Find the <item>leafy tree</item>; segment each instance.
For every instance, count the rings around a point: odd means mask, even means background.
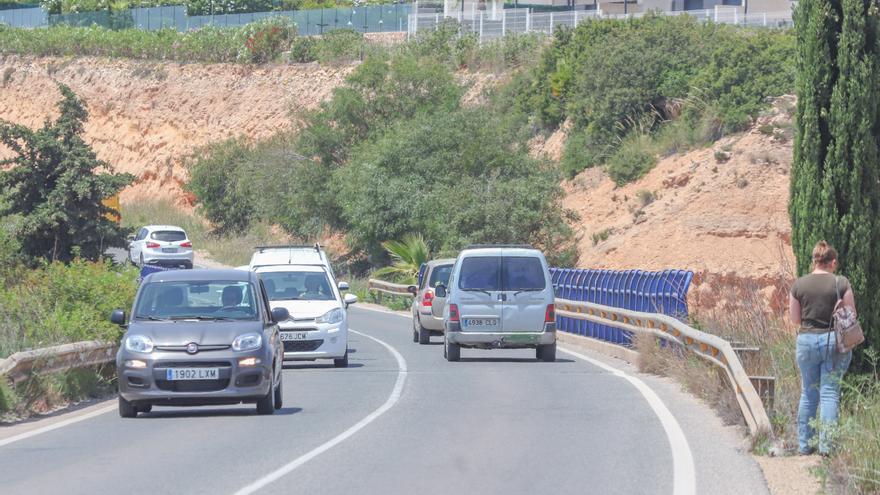
[[[429,248],[422,235],[407,235],[400,241],[386,241],[381,244],[392,259],[392,265],[381,268],[374,273],[378,278],[387,277],[407,283],[415,280],[421,265],[430,259]]]
[[[220,232],[242,232],[253,219],[254,204],[255,198],[249,193],[247,180],[241,177],[240,169],[243,164],[254,159],[253,149],[241,139],[231,139],[199,152],[195,160],[189,163],[190,179],[186,187],[195,194],[205,217],[215,225]]]
[[[375,256],[381,256],[381,241],[398,238],[412,232],[422,233],[434,253],[454,251],[471,242],[533,243],[545,249],[551,257],[567,251],[573,237],[564,220],[567,214],[560,204],[562,194],[557,171],[528,156],[525,136],[517,125],[489,112],[485,107],[424,116],[399,123],[378,139],[359,148],[347,166],[334,175],[335,188],[351,241]]]
[[[124,245],[124,230],[105,216],[113,211],[101,203],[104,199],[117,193],[134,179],[130,174],[115,174],[109,164],[99,160],[82,136],[88,113],[81,100],[66,86],[58,85],[63,98],[58,105],[60,116],[53,122],[47,121],[42,129],[34,130],[0,120],[0,142],[12,151],[13,157],[0,162],[0,167],[11,167],[0,174],[0,216],[15,215],[20,219],[15,234],[19,239],[23,253],[30,257],[67,262],[78,256],[92,260],[101,257],[107,247]]]
[[[876,3],[868,0],[802,0],[796,9],[797,53],[797,116],[789,209],[792,225],[792,244],[801,274],[810,271],[812,246],[820,239],[826,239],[840,251],[842,271],[852,282],[862,324],[868,333],[868,341],[876,348],[880,339],[880,301],[876,296],[880,283],[880,192],[880,157],[878,153],[880,121],[877,80],[880,75],[880,36]]]

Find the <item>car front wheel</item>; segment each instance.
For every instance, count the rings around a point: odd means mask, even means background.
[[[282,381],[278,381],[280,382],[275,386],[274,395],[274,406],[275,410],[281,409],[283,404],[283,390]]]
[[[136,406],[119,395],[118,399],[119,411],[120,417],[125,418],[134,418],[137,416],[138,410]]]
[[[274,381],[274,370],[273,372],[272,385],[266,396],[258,400],[256,406],[257,413],[261,415],[270,415],[274,413],[275,409],[275,395],[276,389]]]
[[[337,368],[346,368],[348,365],[348,352],[346,348],[346,352],[342,358],[334,359],[334,366]]]

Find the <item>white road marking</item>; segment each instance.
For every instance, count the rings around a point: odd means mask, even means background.
[[[392,391],[385,403],[350,428],[323,444],[295,459],[251,484],[236,491],[234,495],[242,495],[251,494],[263,488],[295,470],[321,454],[346,440],[375,420],[394,406],[401,397],[407,374],[407,363],[401,354],[391,345],[379,339],[357,331],[350,329],[348,331],[370,339],[384,346],[396,359],[398,366],[398,375]]]
[[[114,404],[97,410],[61,421],[52,424],[0,440],[0,447],[4,446],[64,427],[73,424],[98,416],[117,409],[118,405]]]
[[[673,495],[691,495],[696,494],[695,468],[692,454],[686,436],[675,418],[655,392],[639,379],[611,366],[574,351],[559,347],[560,351],[578,358],[603,369],[630,382],[643,396],[660,421],[667,436],[672,453],[673,467]]]
[[[642,395],[660,421],[668,439],[672,451],[673,467],[673,495],[692,495],[696,493],[695,467],[692,454],[686,436],[675,418],[656,393],[641,380],[609,365],[574,351],[560,347],[559,350],[599,367],[630,382]],[[380,313],[400,316],[408,319],[412,316],[363,306],[358,309]]]

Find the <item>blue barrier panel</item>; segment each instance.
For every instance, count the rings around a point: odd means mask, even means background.
[[[151,274],[159,272],[180,269],[176,267],[167,267],[158,265],[144,264],[141,269],[140,274],[140,278],[141,280]]]
[[[640,270],[629,270],[621,271],[582,269],[551,268],[551,278],[556,296],[565,299],[590,302],[642,312],[667,314],[680,319],[688,318],[687,293],[694,273],[684,270],[666,270],[659,272],[648,272]],[[558,317],[557,324],[559,330],[587,336],[626,346],[632,345],[632,332],[620,330],[610,326],[572,318]]]

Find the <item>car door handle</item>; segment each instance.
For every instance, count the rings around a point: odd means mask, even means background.
[[[506,301],[506,294],[502,293],[499,293],[498,296],[498,301],[501,302],[502,302]]]

